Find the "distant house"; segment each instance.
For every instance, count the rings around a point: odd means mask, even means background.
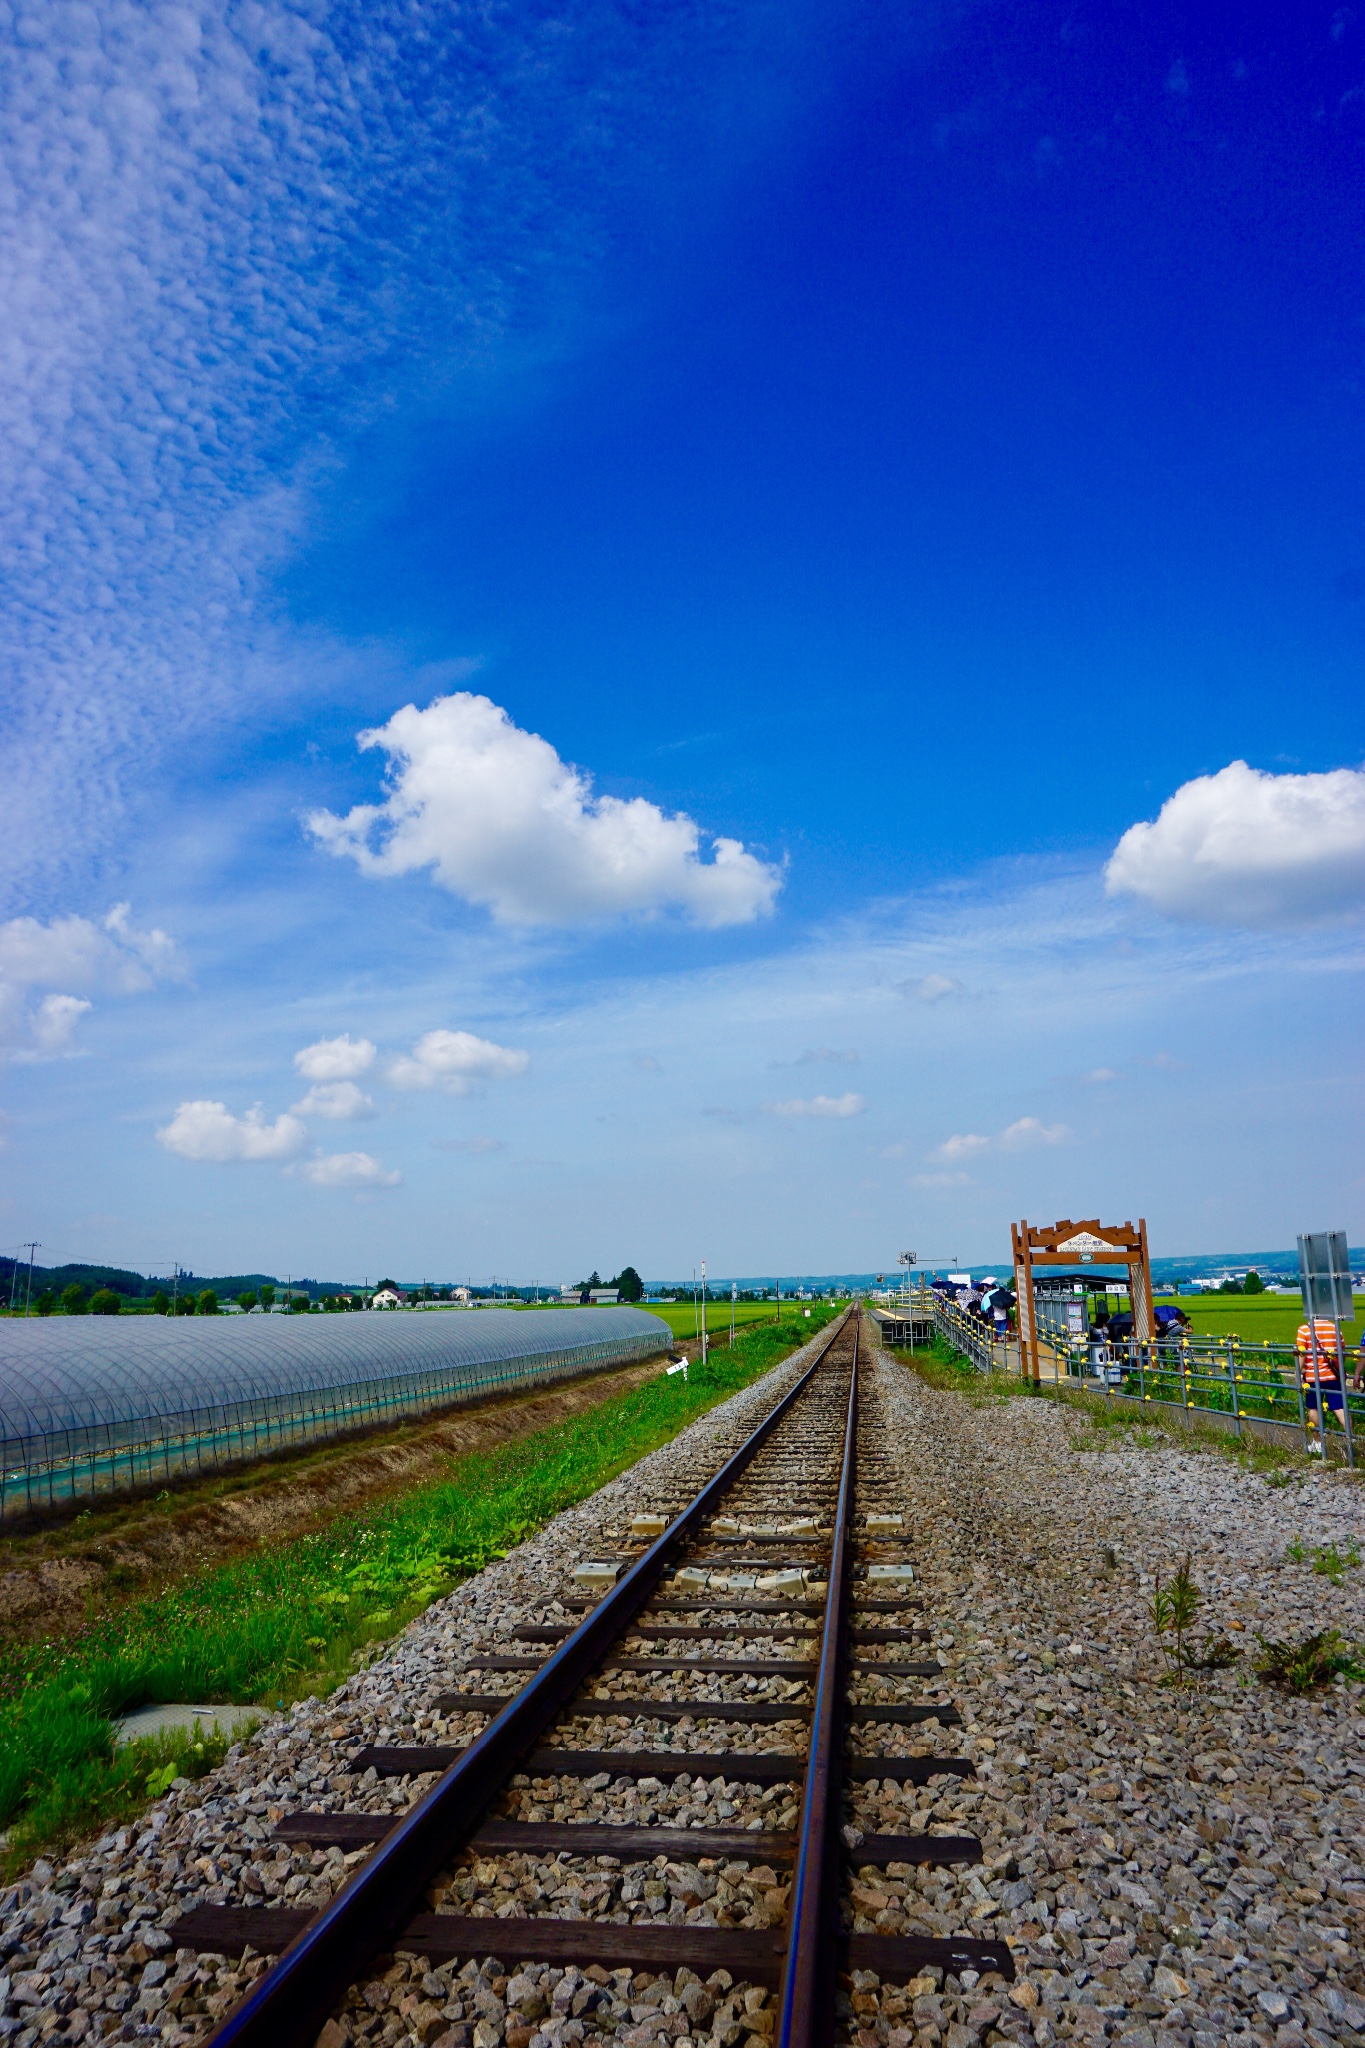
[[[467,1287],[458,1286],[450,1290],[451,1299],[468,1306],[472,1300],[471,1290]]]
[[[375,1309],[396,1309],[404,1305],[403,1298],[394,1289],[384,1288],[375,1293],[371,1299],[371,1307]]]
[[[594,1305],[610,1305],[619,1303],[619,1288],[598,1288],[590,1290],[589,1299]]]
[[[560,1292],[561,1301],[566,1305],[579,1303],[581,1295],[581,1290],[578,1286],[568,1285],[561,1285]]]

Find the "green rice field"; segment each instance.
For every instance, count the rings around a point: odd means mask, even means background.
[[[697,1333],[700,1304],[680,1300],[676,1303],[643,1302],[638,1306],[666,1321],[677,1339],[690,1339]],[[735,1329],[761,1324],[774,1324],[778,1313],[777,1303],[769,1302],[734,1303]],[[732,1305],[727,1301],[709,1301],[706,1306],[706,1326],[708,1333],[723,1332],[728,1336]],[[783,1322],[804,1320],[802,1311],[808,1307],[814,1311],[811,1320],[814,1325],[816,1316],[827,1318],[828,1308],[811,1302],[797,1304],[784,1298],[781,1309]]]

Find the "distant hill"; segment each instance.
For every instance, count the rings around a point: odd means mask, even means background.
[[[71,1263],[49,1268],[35,1264],[32,1269],[32,1292],[35,1298],[43,1289],[52,1289],[59,1293],[73,1282],[80,1283],[91,1292],[103,1287],[128,1297],[138,1297],[151,1292],[159,1282],[146,1280],[142,1275],[128,1270],[93,1264]],[[17,1265],[16,1300],[23,1301],[29,1282],[29,1268],[26,1262],[0,1257],[0,1288],[3,1292],[3,1304],[8,1306]]]

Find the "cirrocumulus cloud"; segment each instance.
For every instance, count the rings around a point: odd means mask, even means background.
[[[782,881],[780,869],[757,858],[735,838],[715,837],[709,861],[700,856],[701,829],[685,814],[669,814],[645,799],[594,795],[589,778],[562,760],[547,740],[517,727],[503,709],[484,696],[459,691],[420,709],[409,703],[380,728],[360,733],[361,748],[380,749],[389,756],[389,792],[382,803],[357,805],[342,818],[328,810],[313,811],[306,822],[319,843],[338,856],[351,857],[366,876],[391,877],[429,868],[442,887],[515,925],[570,925],[678,909],[703,927],[743,924],[771,912]]]
[[[1324,773],[1279,775],[1258,771],[1239,759],[1217,773],[1187,782],[1166,801],[1155,821],[1135,824],[1121,838],[1105,870],[1107,893],[1137,895],[1168,916],[1239,926],[1292,926],[1336,919],[1365,907],[1365,770],[1344,768]]]

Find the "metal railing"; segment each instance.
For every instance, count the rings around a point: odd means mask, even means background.
[[[1040,1333],[1044,1383],[1230,1419],[1235,1435],[1243,1435],[1243,1423],[1275,1424],[1298,1431],[1306,1444],[1318,1427],[1314,1365],[1291,1344],[1182,1332],[1149,1340],[1111,1339],[1099,1346],[1056,1329]],[[993,1331],[983,1318],[927,1291],[920,1305],[937,1334],[982,1372],[1021,1372],[1018,1337]],[[1365,1390],[1350,1385],[1344,1360],[1334,1359],[1335,1376],[1327,1378],[1325,1358],[1322,1385],[1326,1415],[1324,1443],[1354,1465],[1354,1438],[1365,1426]]]

